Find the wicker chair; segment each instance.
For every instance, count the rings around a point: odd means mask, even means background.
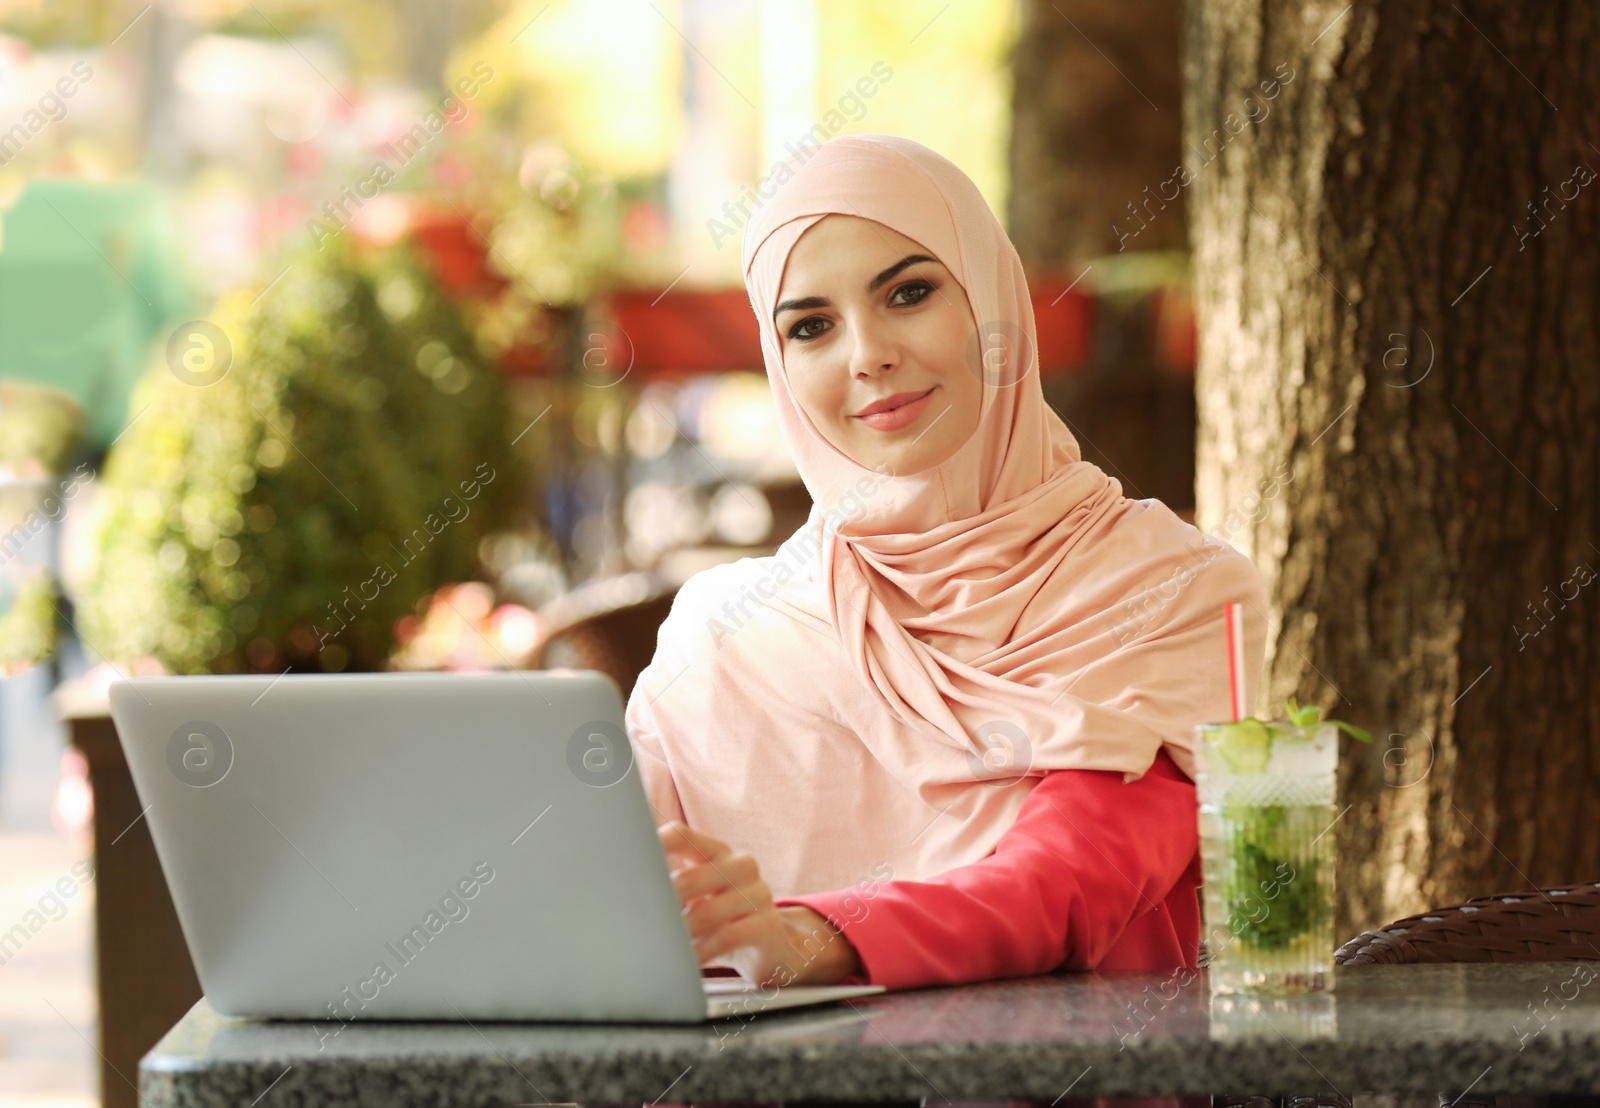
[[[1600,959],[1600,882],[1495,894],[1401,919],[1384,928],[1363,932],[1339,947],[1334,956],[1335,965],[1434,963],[1551,962]]]
[[[530,663],[530,669],[563,667],[598,670],[615,680],[625,701],[644,668],[648,665],[656,649],[658,629],[668,613],[677,590],[675,583],[652,572],[637,572],[606,578],[586,585],[542,607],[539,612],[546,634]]]

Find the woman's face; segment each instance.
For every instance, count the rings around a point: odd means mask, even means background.
[[[944,463],[975,432],[979,421],[983,379],[968,362],[977,330],[965,292],[946,267],[919,243],[879,223],[859,217],[831,213],[807,229],[796,242],[787,260],[774,317],[786,374],[797,401],[826,440],[858,464],[891,475],[909,475]],[[898,411],[870,415],[863,410],[885,400],[904,406]]]

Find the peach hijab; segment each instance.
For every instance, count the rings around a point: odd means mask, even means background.
[[[920,880],[981,859],[994,848],[1041,774],[1063,768],[1118,770],[1130,781],[1147,772],[1162,746],[1191,778],[1193,725],[1226,718],[1229,708],[1223,603],[1245,601],[1247,702],[1252,704],[1265,646],[1265,590],[1251,561],[1230,546],[1193,528],[1158,501],[1126,499],[1118,481],[1082,459],[1075,438],[1043,399],[1036,363],[1034,318],[1019,256],[972,181],[947,159],[914,141],[860,134],[802,150],[779,168],[745,229],[743,263],[783,437],[814,503],[809,519],[770,557],[743,559],[698,573],[681,588],[658,634],[656,653],[629,697],[625,721],[657,822],[677,818],[752,854],[776,897],[891,879]],[[965,291],[980,338],[963,356],[985,380],[977,431],[938,467],[902,476],[863,468],[826,442],[791,393],[772,315],[788,254],[803,231],[830,212],[865,217],[905,234],[943,262]]]

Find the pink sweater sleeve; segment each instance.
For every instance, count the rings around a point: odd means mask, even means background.
[[[776,905],[803,904],[829,919],[855,947],[865,971],[842,982],[880,984],[896,989],[1037,974],[1059,969],[1155,969],[1197,965],[1200,920],[1196,886],[1199,882],[1197,801],[1194,786],[1163,750],[1144,777],[1125,785],[1121,772],[1071,769],[1048,772],[1026,798],[1017,819],[988,857],[923,881],[900,881],[778,899]]]

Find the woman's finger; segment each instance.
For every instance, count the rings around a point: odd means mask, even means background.
[[[712,895],[703,898],[683,913],[692,939],[698,942],[712,937],[717,930],[729,923],[759,910],[761,904],[745,889],[738,886],[724,888]]]
[[[752,912],[723,924],[709,935],[695,942],[694,947],[697,959],[702,965],[713,959],[720,958],[741,948],[759,945],[763,922],[759,913]]]
[[[672,821],[658,829],[659,838],[669,858],[686,857],[698,861],[715,859],[731,852],[730,845],[712,836],[696,831],[679,821]]]
[[[681,903],[687,905],[693,900],[732,886],[748,884],[759,878],[759,872],[754,857],[747,854],[734,854],[724,858],[691,864],[672,875],[674,885],[678,892]]]

